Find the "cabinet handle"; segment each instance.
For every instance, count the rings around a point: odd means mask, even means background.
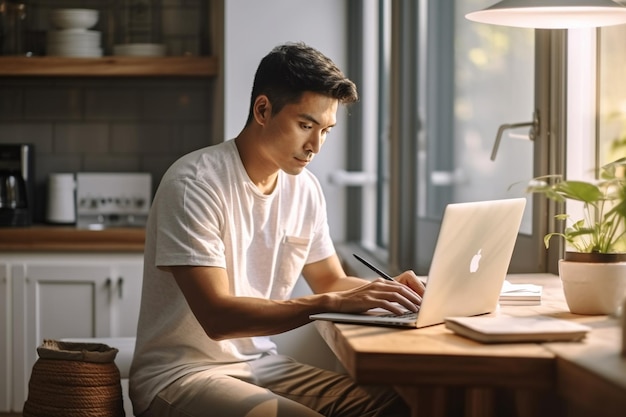
[[[123,277],[119,277],[118,280],[118,296],[121,300],[123,297],[123,285],[124,281]]]
[[[107,291],[109,302],[111,299],[112,295],[111,290],[112,292],[112,288],[111,288],[113,283],[111,278],[109,276],[105,281],[104,285]]]

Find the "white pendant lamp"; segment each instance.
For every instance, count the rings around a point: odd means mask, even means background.
[[[503,0],[485,9],[469,13],[465,17],[470,20],[477,22],[516,27],[548,29],[560,29],[598,27],[622,24],[626,23],[626,7],[610,0]]]

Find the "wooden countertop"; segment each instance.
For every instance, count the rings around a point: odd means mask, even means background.
[[[37,251],[53,251],[57,252],[66,251],[84,251],[89,252],[102,251],[142,252],[144,248],[145,234],[145,228],[112,228],[101,230],[91,230],[81,229],[71,226],[57,226],[35,225],[30,227],[0,228],[0,252]]]

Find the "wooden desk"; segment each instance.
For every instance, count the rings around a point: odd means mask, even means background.
[[[560,396],[567,401],[568,416],[584,416],[588,415],[608,417],[622,417],[626,415],[626,359],[620,356],[621,344],[621,329],[618,319],[609,317],[596,318],[596,320],[588,319],[588,323],[593,329],[586,339],[584,343],[572,343],[546,344],[545,347],[556,355],[557,377],[557,389]]]
[[[563,299],[561,283],[557,276],[549,274],[513,275],[508,278],[511,282],[537,283],[544,287],[542,306],[502,307],[502,313],[519,316],[540,314],[578,321],[595,327],[587,341],[580,343],[567,343],[544,345],[534,343],[490,345],[481,344],[456,335],[441,325],[420,329],[403,329],[316,322],[317,329],[351,376],[359,383],[393,385],[411,406],[414,416],[453,416],[457,415],[478,416],[556,416],[568,414],[568,407],[564,400],[574,401],[581,386],[577,381],[583,376],[593,373],[594,377],[583,388],[595,392],[601,381],[614,388],[611,396],[622,408],[621,417],[626,407],[626,362],[618,355],[620,340],[612,330],[617,327],[617,320],[601,316],[579,316],[570,314]],[[589,351],[612,358],[607,365],[623,386],[609,380],[595,370],[596,356],[590,356]],[[569,364],[582,360],[587,366],[572,368]],[[589,393],[584,405],[591,406],[595,397]],[[607,391],[598,389],[600,395]],[[621,364],[621,370],[614,364]]]

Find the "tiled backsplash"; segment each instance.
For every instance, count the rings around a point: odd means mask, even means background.
[[[43,220],[47,176],[54,172],[150,172],[155,186],[168,166],[181,155],[212,143],[210,112],[211,82],[206,80],[123,79],[47,79],[0,79],[0,143],[32,143],[35,149],[37,197],[36,208],[36,220]]]

